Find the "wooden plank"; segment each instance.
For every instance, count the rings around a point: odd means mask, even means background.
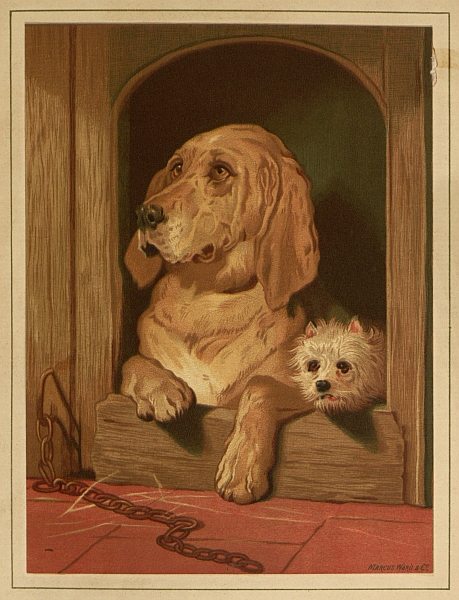
[[[347,501],[389,503],[403,503],[404,444],[400,431],[392,415],[386,412],[375,411],[372,416],[366,413],[333,421],[318,413],[300,419],[286,426],[282,438],[282,450],[274,481],[277,496],[292,498],[307,498],[319,501]]]
[[[372,416],[362,414],[355,419],[341,419],[339,424],[318,413],[303,417],[285,426],[280,439],[279,459],[274,474],[274,496],[315,500],[403,503],[403,439],[390,413],[374,411]],[[224,443],[233,426],[235,411],[226,409],[213,409],[198,407],[176,423],[165,425],[142,421],[137,418],[134,403],[126,397],[113,394],[97,405],[97,432],[93,449],[93,464],[97,478],[113,484],[132,483],[158,487],[203,490],[213,490],[215,473],[223,452]]]
[[[71,263],[71,249],[68,242],[70,235],[70,139],[71,117],[69,109],[70,101],[69,26],[27,25],[25,29],[26,77],[26,256],[27,290],[26,309],[27,331],[26,383],[27,395],[27,476],[38,476],[39,445],[35,434],[36,406],[40,377],[46,369],[53,368],[59,378],[67,398],[71,396],[71,319],[69,271]],[[56,473],[65,476],[72,468],[71,453],[58,428],[54,440]],[[46,387],[45,411],[54,413],[70,430],[70,423],[54,386],[50,382]]]
[[[115,315],[113,307],[119,302],[120,294],[117,283],[119,276],[118,262],[117,201],[113,194],[110,106],[108,87],[108,27],[101,25],[76,26],[76,170],[75,242],[76,336],[75,395],[78,422],[80,422],[82,439],[82,465],[84,469],[91,469],[91,450],[95,428],[94,404],[104,398],[113,387],[113,372],[116,361],[117,338],[120,334],[119,315]]]
[[[390,114],[388,148],[389,190],[386,209],[388,238],[387,263],[388,407],[392,410],[406,442],[405,501],[412,504],[424,505],[424,367],[426,303],[426,178],[424,127],[424,77],[429,76],[424,64],[424,30],[420,28],[386,29],[386,84]]]

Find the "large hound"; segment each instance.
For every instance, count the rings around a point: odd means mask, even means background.
[[[223,498],[242,504],[258,500],[269,491],[268,474],[275,461],[275,439],[280,423],[294,415],[311,410],[294,386],[287,367],[293,340],[305,329],[304,311],[289,301],[293,295],[316,278],[319,258],[318,237],[314,223],[309,181],[292,154],[275,135],[253,125],[229,125],[196,136],[182,146],[152,179],[143,205],[138,209],[139,227],[126,253],[126,264],[140,288],[154,284],[150,306],[140,318],[138,328],[140,343],[138,354],[127,361],[123,368],[122,393],[136,401],[138,416],[145,420],[167,421],[178,417],[194,403],[238,409],[234,426],[217,472],[216,487]]]

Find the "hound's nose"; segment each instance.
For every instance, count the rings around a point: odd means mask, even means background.
[[[318,391],[322,393],[325,392],[330,389],[331,385],[329,381],[325,380],[320,380],[316,382],[316,387]]]
[[[138,219],[138,228],[144,231],[147,229],[155,229],[159,223],[163,222],[165,219],[163,208],[152,204],[153,205],[142,205],[137,208],[136,211]]]

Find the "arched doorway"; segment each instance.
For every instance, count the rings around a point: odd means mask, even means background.
[[[149,300],[150,290],[139,294],[124,269],[122,258],[136,226],[135,207],[142,202],[151,177],[180,145],[196,134],[228,123],[256,123],[278,135],[295,155],[312,181],[317,227],[319,231],[321,254],[319,276],[326,288],[348,312],[384,323],[386,313],[385,264],[386,134],[383,104],[376,91],[352,65],[344,65],[344,60],[313,47],[274,39],[241,39],[199,45],[173,54],[143,70],[125,87],[119,99],[118,136],[119,159],[120,263],[123,274],[124,316],[120,364],[137,350],[136,322]]]

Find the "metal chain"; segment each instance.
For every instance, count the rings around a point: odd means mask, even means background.
[[[53,465],[53,417],[43,413],[42,406],[37,419],[36,430],[41,449],[41,458],[38,465],[39,471],[43,479],[35,482],[32,488],[38,492],[45,493],[58,492],[72,496],[77,496],[99,507],[136,520],[148,520],[161,523],[168,527],[167,531],[156,539],[157,544],[170,551],[176,552],[183,556],[204,561],[212,561],[219,564],[226,564],[247,573],[258,574],[264,571],[263,565],[242,553],[231,552],[221,549],[198,548],[192,544],[183,542],[190,533],[205,526],[202,522],[191,517],[179,516],[172,512],[134,504],[127,500],[78,481],[69,481],[56,477]],[[46,374],[55,376],[50,369]],[[43,402],[43,392],[39,397]],[[44,382],[42,377],[42,392]]]

